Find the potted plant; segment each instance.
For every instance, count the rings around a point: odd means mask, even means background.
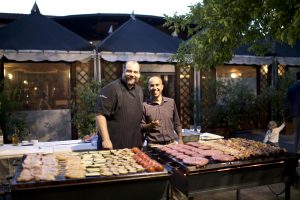
[[[75,93],[76,99],[71,102],[72,118],[72,123],[78,132],[78,136],[81,138],[85,136],[86,135],[94,134],[98,131],[97,130],[95,119],[95,114],[94,114],[96,103],[96,99],[98,95],[101,85],[104,81],[100,82],[93,80],[91,82],[86,85],[81,85],[76,87],[75,89]]]
[[[21,87],[13,87],[11,82],[9,80],[7,81],[2,81],[0,85],[1,85],[0,96],[0,126],[3,131],[4,135],[4,141],[5,143],[9,143],[11,142],[11,138],[13,134],[17,134],[17,137],[21,140],[22,140],[30,134],[29,128],[25,120],[26,116],[25,114],[21,114],[16,111],[22,110],[23,106],[23,102],[22,99],[23,99],[21,91]]]

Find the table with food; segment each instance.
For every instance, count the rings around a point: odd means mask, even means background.
[[[87,150],[81,148],[74,150],[77,142],[73,141],[73,148],[66,148],[65,141],[58,141],[53,151],[33,152],[23,154],[21,161],[17,166],[11,184],[11,192],[13,199],[45,199],[64,198],[81,199],[87,196],[101,196],[101,199],[172,199],[173,191],[177,191],[187,198],[194,197],[197,193],[205,192],[231,190],[238,190],[244,188],[281,182],[285,183],[285,198],[290,199],[290,187],[294,182],[295,169],[298,164],[299,157],[288,152],[284,149],[248,139],[234,138],[225,139],[215,134],[206,133],[205,137],[192,138],[192,142],[188,137],[183,144],[153,145],[145,147],[142,150],[138,148],[107,150],[98,151],[95,147]],[[80,143],[93,145],[86,141]]]
[[[11,192],[13,199],[50,199],[54,199],[54,193],[56,199],[68,198],[77,199],[81,199],[85,196],[99,196],[103,199],[161,199],[165,194],[169,178],[169,174],[162,164],[154,160],[148,155],[136,147],[131,149],[106,150],[100,151],[62,152],[46,154],[37,153],[25,155],[21,163],[17,168],[16,172],[11,184]],[[34,195],[31,194],[34,189]]]

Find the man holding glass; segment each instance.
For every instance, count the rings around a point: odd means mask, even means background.
[[[145,102],[143,104],[143,119],[141,125],[143,133],[145,133],[145,139],[148,144],[160,144],[164,145],[167,144],[174,143],[178,136],[178,143],[183,144],[182,135],[182,129],[180,121],[175,102],[173,99],[162,96],[163,86],[161,78],[157,76],[154,76],[149,79],[148,84],[148,89],[150,94],[150,98]]]

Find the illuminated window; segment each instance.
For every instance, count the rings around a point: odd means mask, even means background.
[[[42,110],[65,109],[69,109],[69,101],[71,96],[70,91],[70,65],[66,63],[4,63],[5,77],[7,81],[6,83],[12,87],[7,87],[11,90],[17,90],[19,95],[22,95],[21,99],[23,100],[24,110]]]
[[[280,77],[283,76],[285,73],[285,67],[283,65],[279,64],[278,67],[277,72],[279,77],[280,75]]]
[[[252,66],[244,66],[230,65],[226,65],[224,66],[218,66],[216,69],[216,75],[218,80],[231,80],[240,81],[247,85],[253,92],[255,94],[257,94],[257,88],[256,71],[256,67]]]

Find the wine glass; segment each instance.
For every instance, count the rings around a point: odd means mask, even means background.
[[[197,132],[200,133],[201,133],[201,126],[199,126],[201,125],[197,126]]]
[[[195,126],[194,125],[190,125],[190,131],[195,131]]]

